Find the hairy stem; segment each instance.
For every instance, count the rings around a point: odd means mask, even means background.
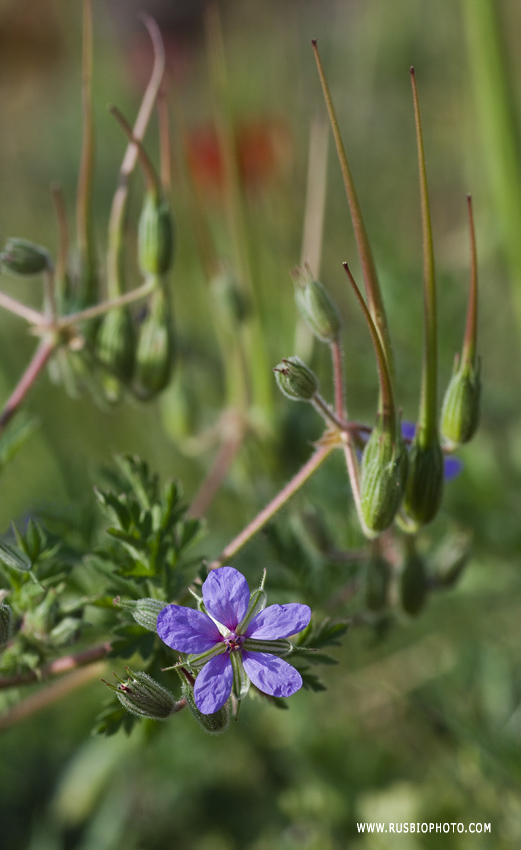
[[[14,390],[5,405],[0,415],[0,435],[6,426],[17,411],[23,401],[56,348],[56,341],[49,339],[44,339],[39,344],[28,366]]]
[[[220,567],[235,556],[243,547],[289,500],[303,485],[321,465],[338,443],[333,441],[328,441],[318,446],[313,455],[301,469],[279,493],[236,538],[227,545],[218,558],[211,563],[209,568],[214,569]]]
[[[108,641],[103,643],[82,651],[56,659],[37,670],[8,677],[0,677],[0,690],[27,685],[60,675],[100,660],[107,656],[112,647],[112,643]]]

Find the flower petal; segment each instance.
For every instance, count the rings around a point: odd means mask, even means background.
[[[289,697],[302,687],[302,679],[300,673],[291,665],[282,659],[265,653],[251,653],[243,650],[242,655],[244,668],[252,683],[263,692],[276,697]]]
[[[233,672],[229,654],[225,653],[212,658],[202,669],[197,676],[194,689],[194,696],[197,707],[204,714],[211,714],[219,710],[227,701],[231,692],[233,680]]]
[[[457,457],[450,456],[444,458],[444,477],[446,481],[450,481],[459,476],[462,471],[463,467],[463,462]]]
[[[204,603],[208,613],[220,623],[226,626],[230,631],[234,631],[240,621],[245,617],[250,597],[249,587],[244,576],[235,569],[230,567],[221,567],[211,571],[203,585],[202,592]]]
[[[246,636],[260,640],[270,640],[288,637],[299,632],[309,624],[311,613],[309,606],[297,603],[291,603],[282,605],[272,605],[262,611],[253,618],[246,631]]]
[[[157,624],[157,632],[160,638],[170,647],[178,652],[199,654],[212,648],[217,642],[222,641],[222,637],[216,625],[206,614],[193,609],[171,604],[163,609],[158,615]]]

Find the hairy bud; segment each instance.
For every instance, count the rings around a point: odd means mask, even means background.
[[[165,199],[158,199],[156,192],[152,191],[147,193],[139,221],[138,238],[138,254],[140,269],[144,275],[160,276],[166,274],[171,268],[173,256],[174,242],[173,222],[170,208]]]
[[[130,611],[136,622],[144,628],[152,632],[157,632],[157,619],[159,614],[166,606],[165,602],[151,598],[143,598],[136,600],[123,600],[118,597],[114,598],[114,604],[120,607]]]
[[[174,349],[173,328],[166,293],[161,286],[151,294],[149,312],[140,328],[136,355],[135,382],[138,394],[144,398],[149,398],[159,393],[168,385],[172,369]]]
[[[407,515],[416,527],[429,523],[437,514],[442,501],[444,478],[444,464],[443,453],[437,439],[427,445],[423,445],[416,436],[411,447],[409,461],[409,471],[404,501],[404,508]]]
[[[295,285],[295,298],[298,309],[309,328],[318,339],[327,343],[336,342],[341,329],[341,318],[336,306],[321,283],[314,279],[308,266],[301,268],[297,268],[294,273]]]
[[[408,464],[407,451],[399,432],[394,440],[383,427],[380,419],[373,431],[364,451],[362,459],[360,493],[362,518],[367,530],[374,534],[379,534],[390,526],[400,506],[406,483]]]
[[[379,551],[372,554],[367,563],[365,579],[365,604],[370,611],[377,613],[383,610],[387,606],[391,573],[390,564]]]
[[[114,674],[119,684],[115,686],[105,682],[116,694],[122,705],[130,712],[140,717],[156,720],[165,720],[176,711],[176,703],[171,693],[144,672],[135,673],[127,667],[128,677],[127,682]]]
[[[319,385],[318,380],[310,368],[297,356],[293,356],[281,361],[274,369],[276,379],[278,387],[286,396],[292,400],[301,401],[311,401],[319,389]]]
[[[459,367],[456,359],[454,372],[444,398],[441,417],[441,432],[444,438],[451,444],[455,446],[468,442],[474,435],[479,423],[481,386],[480,375],[480,363],[479,358],[476,369],[470,360],[464,361]]]
[[[195,702],[193,691],[193,686],[183,678],[182,693],[192,714],[201,727],[207,732],[212,735],[222,734],[228,728],[230,721],[230,712],[229,701],[216,712],[208,714],[203,714],[198,708]]]
[[[128,310],[124,307],[111,310],[105,315],[99,327],[96,340],[96,352],[100,361],[110,369],[111,374],[105,375],[103,383],[106,397],[108,401],[115,402],[119,400],[121,391],[118,377],[123,381],[129,381],[132,376],[134,367],[136,339],[132,318]]]
[[[416,615],[423,608],[426,598],[428,590],[428,584],[424,560],[417,552],[414,544],[407,546],[405,560],[403,564],[400,579],[400,597],[402,606],[405,612],[411,615]]]
[[[6,271],[17,276],[32,276],[37,275],[52,267],[52,262],[48,251],[44,248],[22,238],[10,238],[7,241],[3,251],[0,255],[0,262]]]

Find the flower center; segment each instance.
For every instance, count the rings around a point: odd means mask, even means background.
[[[227,647],[228,653],[239,651],[244,640],[244,637],[239,635],[239,636],[232,632],[224,641]]]

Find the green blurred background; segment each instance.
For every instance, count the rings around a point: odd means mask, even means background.
[[[519,578],[521,486],[520,378],[521,284],[519,151],[521,6],[514,0],[232,0],[219,4],[226,49],[232,119],[257,139],[261,128],[275,128],[277,143],[259,173],[244,179],[245,223],[269,366],[294,352],[295,316],[289,271],[300,259],[310,122],[324,108],[309,40],[317,37],[340,119],[389,312],[397,363],[399,397],[406,419],[415,419],[419,384],[422,258],[418,184],[409,66],[414,63],[420,92],[439,286],[442,387],[462,338],[469,263],[465,194],[473,192],[481,288],[480,346],[484,389],[482,427],[474,443],[463,451],[464,471],[447,489],[444,511],[427,535],[433,546],[447,528],[462,527],[473,534],[472,559],[457,589],[434,597],[417,620],[402,616],[384,640],[370,629],[352,629],[325,675],[327,693],[298,693],[286,713],[249,700],[225,737],[207,738],[184,711],[167,725],[141,725],[131,738],[91,739],[88,731],[105,695],[99,681],[89,682],[56,704],[0,733],[0,845],[11,850],[90,850],[180,848],[187,850],[338,850],[342,848],[504,848],[521,844],[521,582]],[[164,477],[180,477],[188,500],[195,494],[216,452],[192,438],[217,422],[224,391],[208,289],[193,233],[176,123],[173,119],[173,199],[179,241],[173,289],[180,362],[173,385],[158,403],[100,411],[88,396],[73,401],[43,375],[26,408],[41,419],[40,429],[3,473],[0,530],[29,514],[95,511],[91,485],[114,452],[138,452]],[[57,238],[49,185],[58,180],[73,211],[80,142],[81,3],[62,0],[3,0],[0,4],[0,231],[3,236],[23,236],[54,249]],[[94,100],[97,133],[96,230],[100,253],[125,142],[105,107],[111,101],[133,118],[150,68],[150,48],[137,14],[146,4],[95,0]],[[320,422],[273,391],[272,431],[248,440],[210,511],[200,553],[213,558],[309,455],[309,441],[320,435]],[[349,404],[352,417],[373,420],[377,377],[370,342],[344,278],[342,259],[360,276],[352,231],[336,157],[330,149],[321,276],[342,308]],[[149,5],[163,26],[168,51],[170,95],[195,140],[208,127],[212,114],[211,84],[200,4],[188,4],[190,15],[171,1]],[[333,457],[295,502],[321,511],[338,547],[359,544],[349,512],[350,496],[341,458]],[[21,320],[0,314],[0,390],[6,398],[35,347]],[[356,821],[492,823],[489,835],[359,836]],[[230,254],[220,191],[210,175],[204,189],[209,221],[221,255]],[[262,537],[234,561],[253,583],[274,555]],[[39,305],[38,283],[1,279],[3,290]],[[327,586],[338,588],[353,577],[347,566],[328,566]],[[329,379],[327,358],[317,349],[312,362],[327,388]],[[148,146],[157,154],[157,134],[152,126]]]

